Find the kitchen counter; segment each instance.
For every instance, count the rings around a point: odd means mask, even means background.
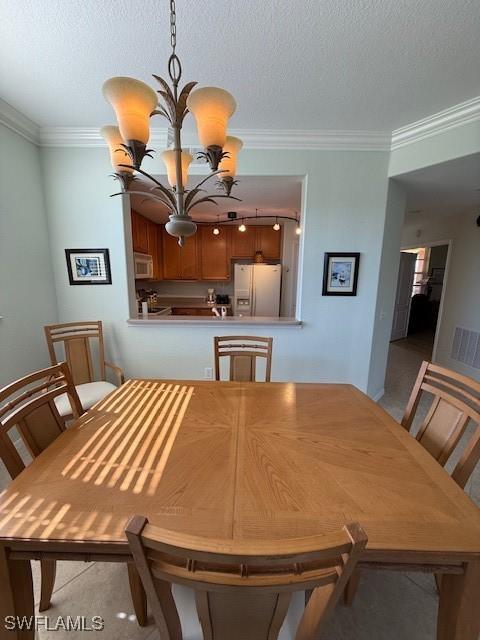
[[[194,325],[213,326],[218,327],[222,325],[229,326],[261,326],[284,327],[293,327],[302,328],[302,321],[289,317],[258,317],[236,316],[219,317],[197,316],[173,316],[165,315],[144,317],[140,314],[135,318],[131,318],[127,320],[128,324],[132,326],[177,325]]]

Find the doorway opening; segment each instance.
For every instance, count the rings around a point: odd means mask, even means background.
[[[398,346],[421,354],[424,359],[433,360],[435,352],[435,340],[441,318],[442,305],[449,255],[450,243],[446,241],[421,246],[402,249],[400,256],[400,262],[391,339]]]

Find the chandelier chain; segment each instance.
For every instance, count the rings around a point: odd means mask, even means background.
[[[175,100],[177,99],[177,88],[182,72],[180,61],[176,53],[176,9],[175,0],[170,0],[170,32],[172,52],[169,59],[168,66],[169,75],[173,83]]]
[[[176,9],[175,0],[170,0],[170,22],[171,44],[173,54],[175,54],[176,42]]]

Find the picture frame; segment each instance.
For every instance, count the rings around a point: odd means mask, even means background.
[[[112,283],[109,255],[109,251],[106,247],[101,249],[65,249],[69,281],[70,285],[107,285]]]
[[[360,258],[360,253],[356,252],[326,252],[324,258],[324,267],[322,296],[357,296],[357,288]]]

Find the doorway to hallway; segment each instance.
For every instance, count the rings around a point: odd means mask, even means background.
[[[435,339],[440,320],[443,295],[445,285],[450,246],[450,242],[442,242],[429,245],[403,249],[401,253],[391,338],[399,348],[415,351],[425,359],[430,360],[434,359]]]

